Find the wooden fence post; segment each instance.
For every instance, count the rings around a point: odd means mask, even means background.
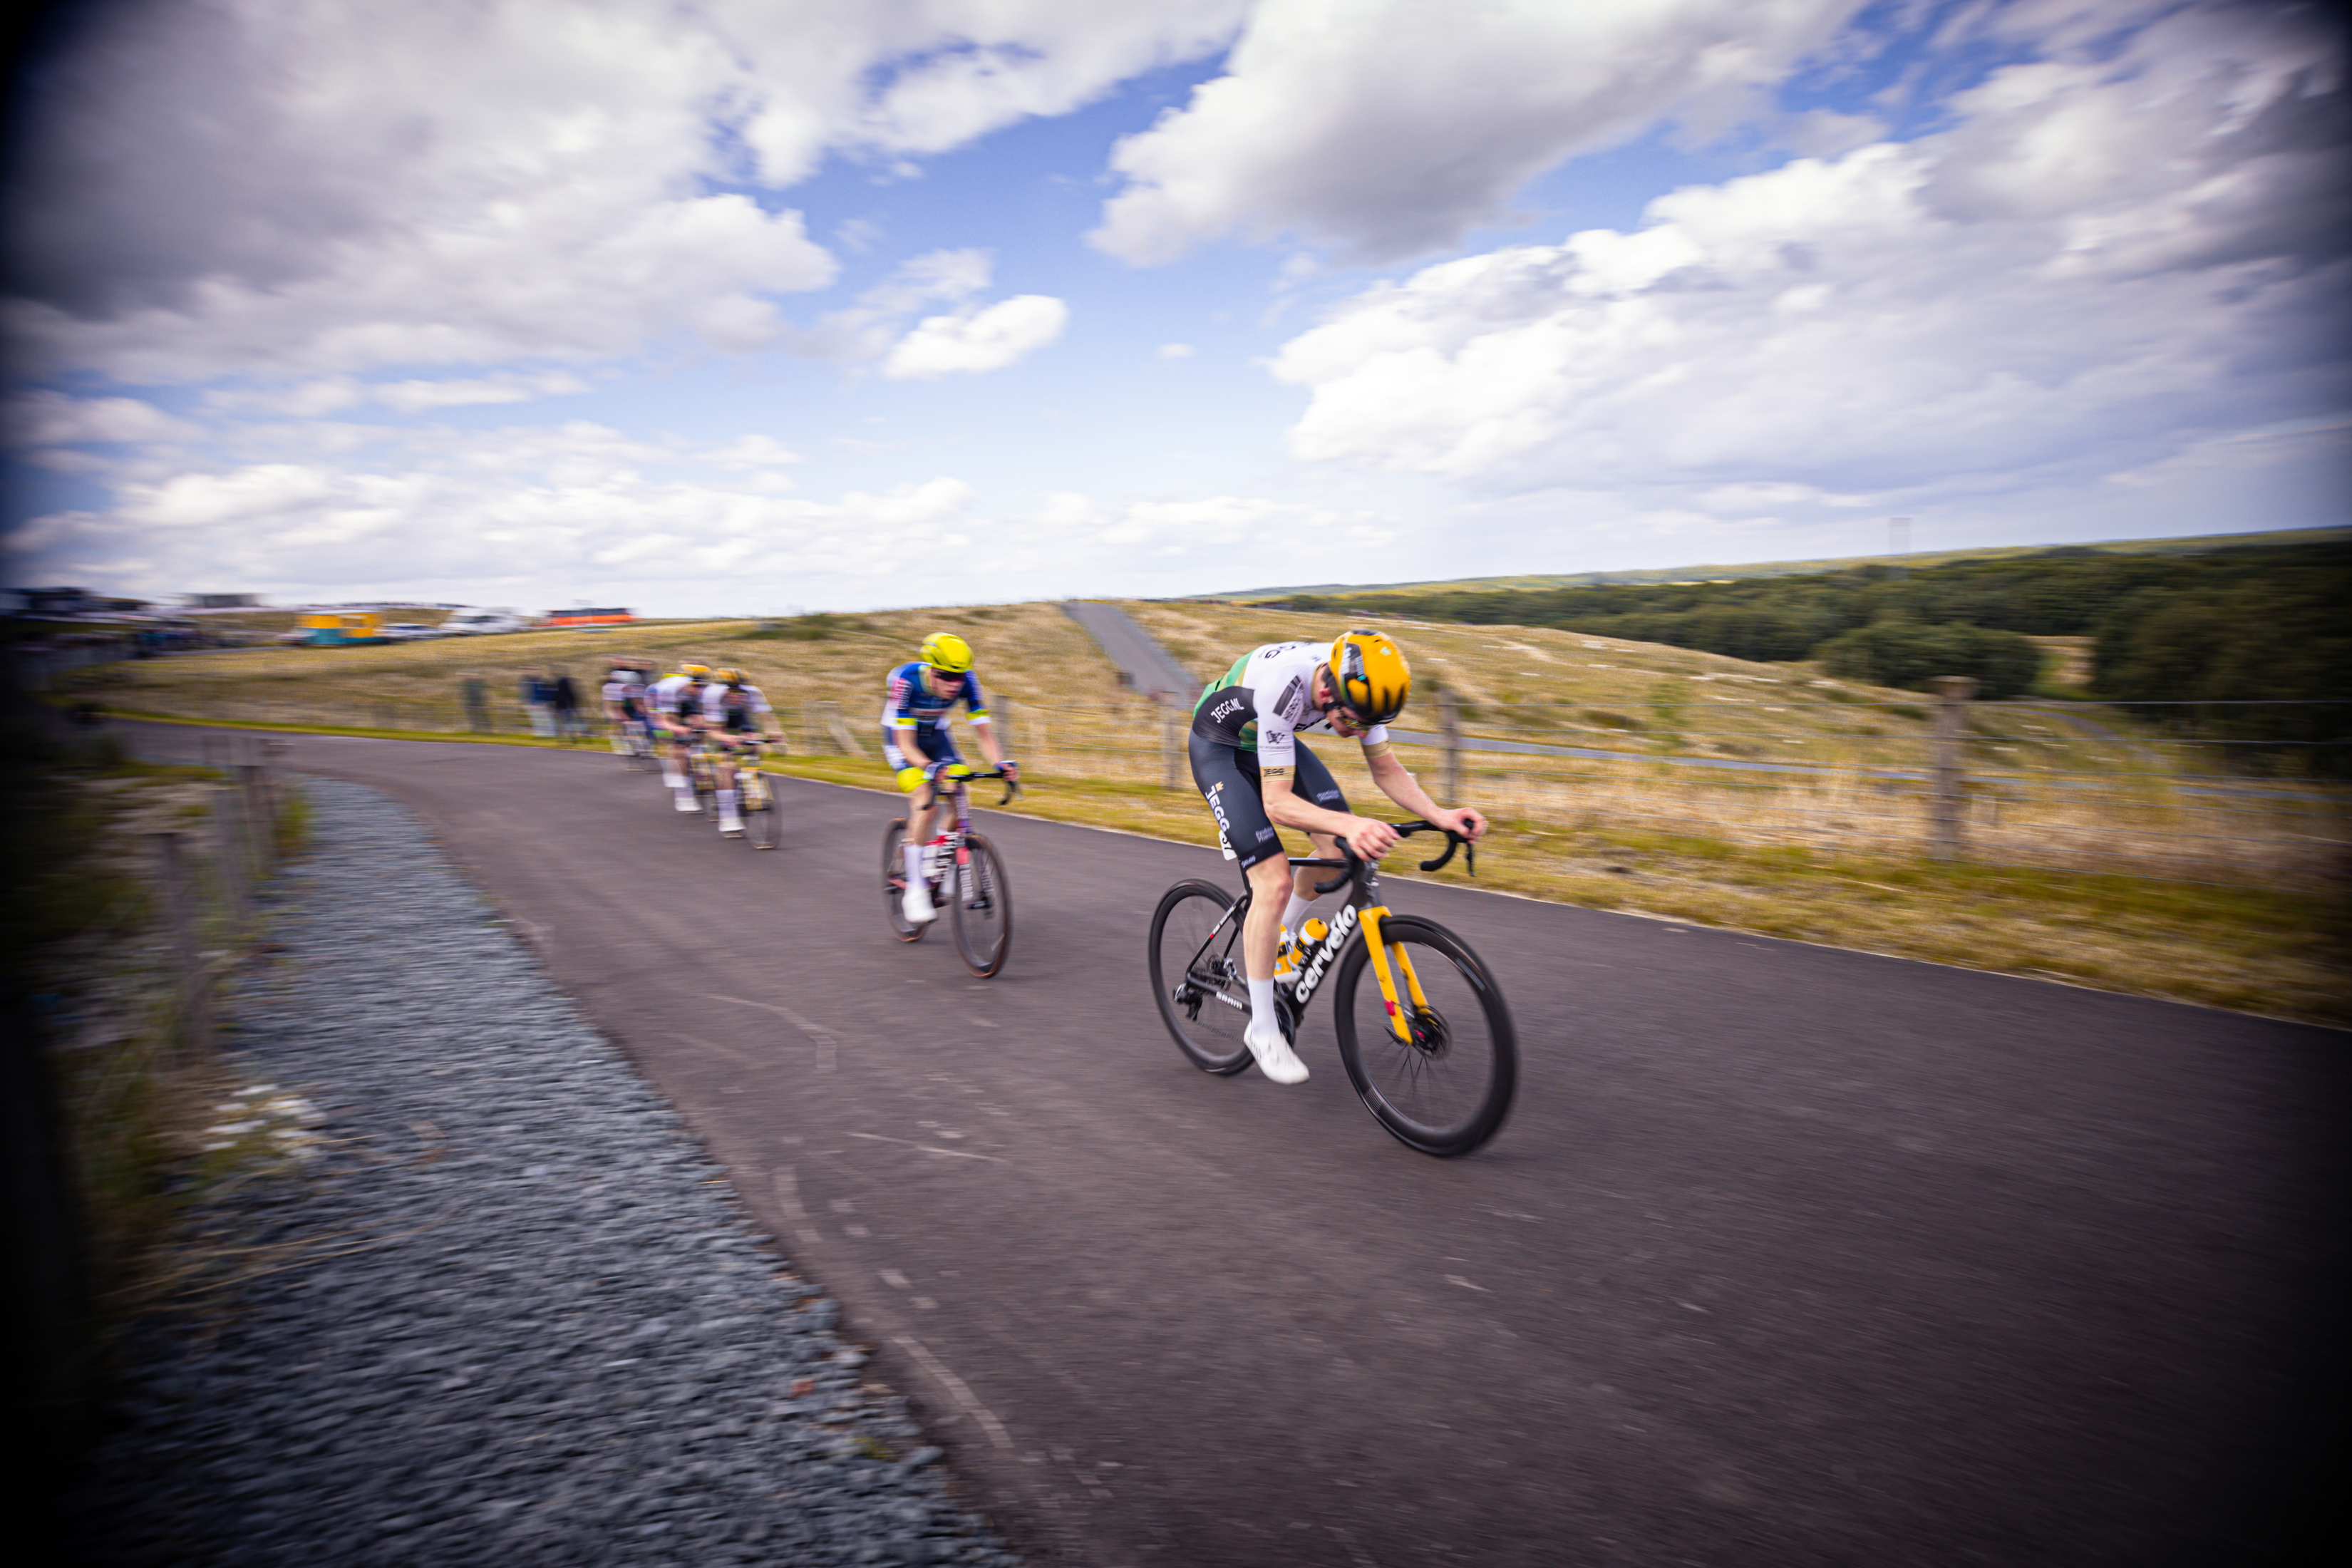
[[[1162,693],[1157,704],[1160,710],[1163,759],[1163,787],[1172,792],[1184,788],[1189,773],[1188,727],[1179,723],[1179,717],[1182,710],[1177,702]]]
[[[1442,799],[1450,806],[1459,806],[1462,798],[1460,773],[1461,742],[1459,727],[1459,700],[1452,689],[1442,689],[1440,693],[1440,718],[1443,757],[1442,778]]]
[[[235,929],[241,931],[251,922],[251,896],[237,795],[234,788],[225,786],[215,792],[212,813],[217,841],[216,863]]]
[[[1963,778],[1961,739],[1967,721],[1967,709],[1979,684],[1973,677],[1949,676],[1933,678],[1928,683],[1937,699],[1933,795],[1931,855],[1938,860],[1955,860],[1962,855]]]

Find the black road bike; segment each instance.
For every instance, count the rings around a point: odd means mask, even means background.
[[[961,962],[975,977],[989,978],[1002,971],[1013,930],[1013,906],[1003,865],[991,840],[971,829],[969,783],[978,779],[1005,779],[1005,792],[998,805],[1007,805],[1022,792],[1017,780],[1006,779],[1003,768],[976,772],[960,763],[942,770],[930,787],[950,805],[952,825],[940,838],[923,847],[923,858],[933,905],[950,920]],[[900,904],[906,888],[902,846],[907,819],[898,817],[887,826],[882,847],[882,878],[887,916],[893,933],[903,942],[919,942],[929,927],[906,921]]]
[[[1334,981],[1334,1024],[1340,1057],[1355,1090],[1386,1131],[1417,1152],[1442,1157],[1466,1155],[1491,1139],[1507,1116],[1517,1086],[1517,1040],[1507,1006],[1487,967],[1463,940],[1432,920],[1391,912],[1380,900],[1378,871],[1341,840],[1342,858],[1290,858],[1291,866],[1338,868],[1342,874],[1316,887],[1318,897],[1349,887],[1348,900],[1318,941],[1301,941],[1292,970],[1276,977],[1276,996],[1284,1032],[1295,1046],[1307,1007],[1328,977]],[[1187,879],[1166,890],[1153,917],[1149,938],[1150,975],[1161,1017],[1188,1059],[1220,1077],[1238,1074],[1254,1061],[1243,1037],[1251,1013],[1240,938],[1253,896],[1246,883],[1239,901],[1213,883]],[[1402,835],[1444,831],[1447,848],[1420,868],[1435,872],[1462,849],[1475,876],[1475,847],[1452,831],[1418,820],[1395,825]],[[1376,984],[1362,984],[1368,967]]]

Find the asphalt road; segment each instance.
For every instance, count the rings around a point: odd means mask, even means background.
[[[1200,695],[1203,679],[1185,669],[1163,647],[1125,612],[1114,605],[1085,601],[1065,601],[1061,606],[1124,671],[1133,688],[1142,693],[1158,695],[1188,707]]]
[[[705,1139],[758,1215],[845,1301],[848,1326],[929,1411],[984,1504],[1036,1562],[1129,1565],[2189,1563],[2283,1561],[2321,1480],[2336,1483],[2346,1037],[2334,1032],[2038,983],[1391,879],[1392,902],[1451,924],[1485,954],[1514,1005],[1527,1060],[1515,1119],[1481,1155],[1438,1163],[1395,1145],[1349,1093],[1319,1007],[1301,1047],[1315,1075],[1297,1089],[1200,1074],[1166,1040],[1143,980],[1142,937],[1160,889],[1182,876],[1226,877],[1214,852],[1016,818],[983,817],[1009,860],[1020,921],[1003,976],[969,980],[944,931],[910,948],[885,930],[873,868],[890,797],[788,781],[783,848],[760,855],[670,811],[656,783],[602,754],[300,736],[297,765],[382,786],[417,809]],[[155,754],[193,755],[201,731],[152,726],[138,737]]]

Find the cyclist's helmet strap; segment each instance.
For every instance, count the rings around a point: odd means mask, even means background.
[[[1405,707],[1411,689],[1411,673],[1405,659],[1391,639],[1375,631],[1358,629],[1343,633],[1332,644],[1329,665],[1335,693],[1339,702],[1368,724],[1384,724],[1393,720]]]

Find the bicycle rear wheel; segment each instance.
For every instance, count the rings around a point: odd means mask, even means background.
[[[1334,984],[1335,1026],[1340,1056],[1354,1089],[1381,1124],[1410,1148],[1442,1158],[1468,1154],[1490,1140],[1507,1117],[1516,1090],[1517,1058],[1515,1031],[1502,995],[1475,953],[1445,928],[1417,917],[1390,915],[1379,922],[1394,965],[1401,952],[1420,981],[1427,1007],[1416,1006],[1401,973],[1396,981],[1412,1040],[1401,1042],[1391,1027],[1376,974],[1369,976],[1369,941],[1352,942]]]
[[[756,769],[748,768],[739,773],[740,784],[740,809],[750,841],[755,849],[767,850],[775,848],[781,837],[781,816],[772,788],[766,776]]]
[[[1241,920],[1231,896],[1213,884],[1191,879],[1168,889],[1155,911],[1150,931],[1148,958],[1153,994],[1164,1024],[1186,1057],[1203,1070],[1224,1077],[1239,1073],[1254,1060],[1242,1037],[1250,1020],[1248,988],[1242,966]]]
[[[1012,901],[1003,863],[989,840],[975,832],[965,839],[971,862],[967,868],[950,865],[941,893],[951,904],[955,940],[964,964],[975,977],[989,978],[1000,972],[1007,953],[1013,927]]]
[[[887,826],[883,840],[881,871],[886,916],[893,932],[902,942],[919,942],[928,929],[926,925],[911,924],[904,919],[901,904],[905,888],[902,843],[907,823],[903,818],[891,821]]]

